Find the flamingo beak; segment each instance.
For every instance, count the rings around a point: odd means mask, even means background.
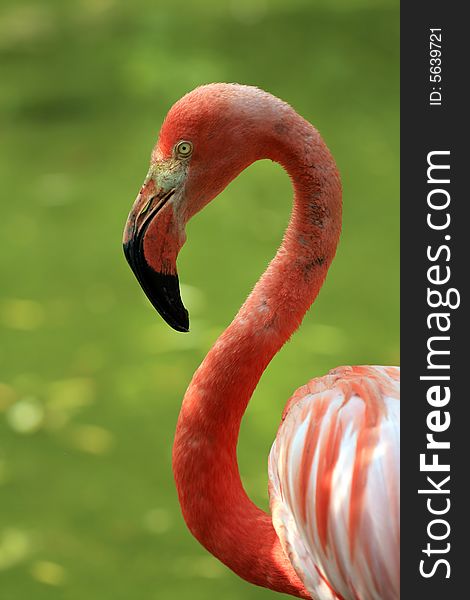
[[[176,269],[176,257],[179,249],[172,235],[171,218],[174,209],[166,204],[175,193],[175,189],[155,189],[153,182],[144,185],[137,198],[128,218],[124,232],[123,247],[126,258],[134,274],[151,303],[166,322],[174,329],[181,332],[189,332],[189,315],[181,299],[178,275]]]

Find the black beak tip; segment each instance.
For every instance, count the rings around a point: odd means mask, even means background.
[[[181,332],[186,333],[190,331],[189,324],[189,316],[187,311],[184,312],[186,313],[183,317],[179,322],[169,322],[171,321],[165,319],[168,324],[174,329],[179,332]]]
[[[177,331],[182,332],[189,332],[189,315],[187,310],[184,306],[180,294],[178,274],[168,274],[155,271],[146,261],[142,251],[131,241],[123,244],[124,253],[131,268],[145,293],[153,306],[166,322],[170,326]]]

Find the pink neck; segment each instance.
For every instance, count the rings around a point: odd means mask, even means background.
[[[282,164],[294,183],[294,206],[290,222],[280,249],[231,324],[216,342],[195,374],[185,395],[177,426],[173,452],[173,469],[183,516],[193,535],[214,555],[244,579],[258,585],[303,598],[310,598],[284,552],[272,524],[271,517],[252,503],[243,488],[238,469],[236,450],[241,420],[254,390],[263,372],[273,357],[299,326],[304,315],[318,294],[336,250],[341,224],[341,185],[334,161],[317,131],[292,110],[287,142],[285,131],[280,131],[274,152],[267,152],[268,157]]]

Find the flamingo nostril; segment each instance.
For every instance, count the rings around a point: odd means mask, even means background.
[[[156,197],[156,195],[154,195],[150,197],[147,202],[141,210],[139,214],[139,216],[140,216],[146,213],[151,205],[153,201]]]

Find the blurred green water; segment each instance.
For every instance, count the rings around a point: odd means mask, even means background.
[[[239,456],[246,486],[253,500],[266,507],[266,459],[285,401],[297,386],[339,364],[397,364],[398,356],[398,8],[394,0],[203,1],[95,0],[34,2],[0,1],[0,154],[1,205],[0,370],[0,600],[154,599],[179,597],[268,598],[274,594],[245,584],[210,557],[188,534],[180,517],[170,469],[171,442],[180,401],[191,375],[220,331],[227,325],[274,252],[288,218],[290,183],[279,167],[265,161],[252,166],[188,226],[188,240],[179,261],[184,297],[192,318],[192,333],[182,336],[168,329],[147,304],[121,254],[121,233],[127,213],[146,172],[149,154],[165,112],[176,99],[196,85],[212,81],[235,81],[258,85],[285,99],[320,129],[335,155],[343,177],[345,211],[342,243],[322,294],[297,335],[274,360],[255,395],[243,425]]]

